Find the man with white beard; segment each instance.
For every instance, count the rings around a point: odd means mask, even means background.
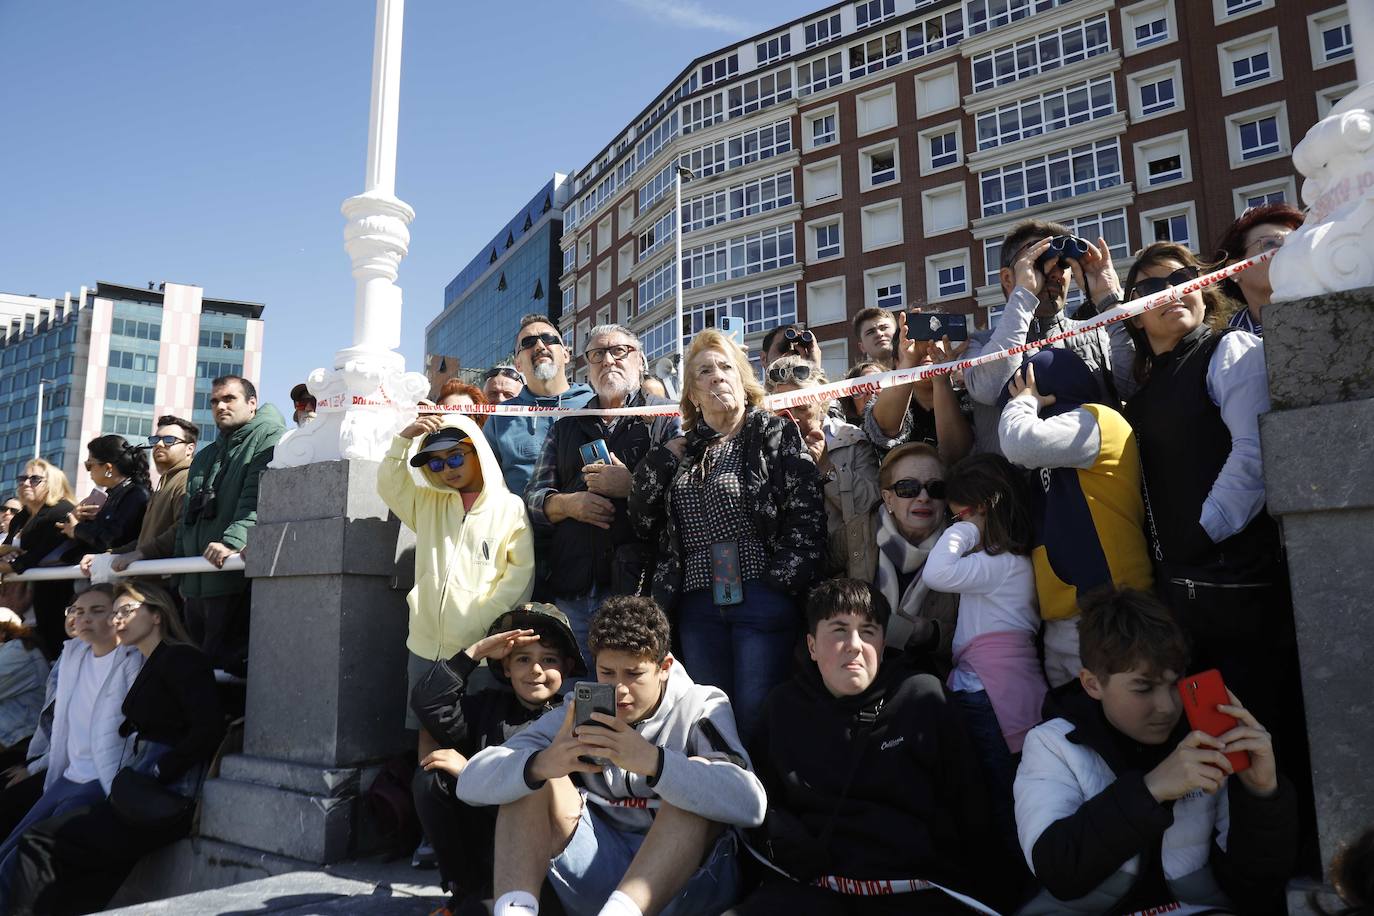
[[[519,394],[504,402],[508,405],[575,408],[584,406],[593,394],[593,389],[582,383],[570,385],[566,376],[569,354],[556,327],[546,315],[530,314],[522,318],[515,339],[515,365],[524,376],[525,386]],[[498,458],[507,487],[513,494],[523,494],[555,416],[534,414],[519,416],[490,416],[482,430]]]
[[[681,435],[678,416],[652,417],[566,417],[555,422],[524,495],[536,533],[536,582],[543,581],[547,595],[566,616],[592,671],[586,640],[591,617],[606,596],[635,592],[648,560],[629,523],[626,500],[630,492],[633,472],[650,448]],[[586,405],[589,409],[673,403],[640,390],[645,358],[638,338],[624,326],[608,324],[591,329],[585,353],[594,396]]]

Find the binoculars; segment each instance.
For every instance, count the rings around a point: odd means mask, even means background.
[[[213,486],[206,486],[195,493],[187,502],[186,513],[190,520],[194,522],[203,516],[213,517],[216,513],[217,499]]]
[[[1049,247],[1037,260],[1036,265],[1037,269],[1043,273],[1056,267],[1068,269],[1070,260],[1079,260],[1089,251],[1089,244],[1085,239],[1074,236],[1056,236],[1051,239]]]
[[[800,342],[806,345],[814,344],[815,336],[810,330],[800,330],[794,327],[787,327],[784,332],[784,340],[790,345]]]

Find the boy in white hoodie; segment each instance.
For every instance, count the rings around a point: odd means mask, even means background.
[[[378,493],[401,522],[416,533],[415,584],[409,595],[408,673],[410,689],[441,659],[446,659],[482,638],[495,618],[530,600],[534,567],[533,543],[522,498],[508,491],[495,456],[477,424],[465,414],[422,415],[396,436],[378,472]],[[419,731],[419,755],[422,759],[437,748],[410,707],[407,691],[406,726]]]

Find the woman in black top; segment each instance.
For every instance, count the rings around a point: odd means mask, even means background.
[[[172,597],[160,587],[132,580],[115,587],[114,623],[121,645],[134,645],[147,659],[122,704],[126,720],[120,730],[130,741],[124,768],[151,775],[167,789],[190,798],[197,795],[207,766],[222,739],[225,723],[209,658],[189,643]],[[93,912],[104,908],[142,856],[187,834],[193,817],[190,810],[175,824],[157,827],[128,821],[115,810],[120,803],[118,776],[115,789],[107,799],[34,824],[21,838],[10,901],[19,913],[71,914]]]
[[[58,565],[70,545],[61,527],[74,510],[74,494],[63,470],[42,459],[35,458],[27,463],[18,481],[18,498],[25,508],[12,522],[5,540],[5,555],[0,560],[0,573],[23,572],[40,565]],[[50,660],[56,658],[64,640],[64,614],[72,595],[72,583],[68,580],[32,583],[32,591],[36,628],[43,643],[43,650]]]
[[[116,546],[137,541],[150,495],[150,476],[147,452],[131,445],[120,435],[105,435],[90,441],[85,466],[96,485],[105,488],[107,496],[102,506],[84,505],[79,507],[63,527],[67,536],[77,542],[71,553],[71,562],[78,562],[82,554],[106,552]]]

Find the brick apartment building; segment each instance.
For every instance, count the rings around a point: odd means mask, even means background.
[[[1033,215],[1065,221],[1081,235],[1107,238],[1123,277],[1132,252],[1157,239],[1172,238],[1206,254],[1226,226],[1247,207],[1279,199],[1298,202],[1291,147],[1356,84],[1346,4],[1332,0],[1139,0],[863,0],[834,5],[696,60],[575,176],[562,235],[564,332],[580,349],[590,326],[615,319],[637,330],[651,359],[673,352],[676,279],[674,185],[678,162],[695,175],[682,186],[684,331],[688,336],[726,315],[743,316],[751,348],[768,328],[784,321],[805,320],[821,339],[826,369],[834,378],[857,357],[848,321],[862,307],[913,304],[971,313],[980,327],[997,318],[1003,303],[996,276],[1001,240],[1015,223]]]

